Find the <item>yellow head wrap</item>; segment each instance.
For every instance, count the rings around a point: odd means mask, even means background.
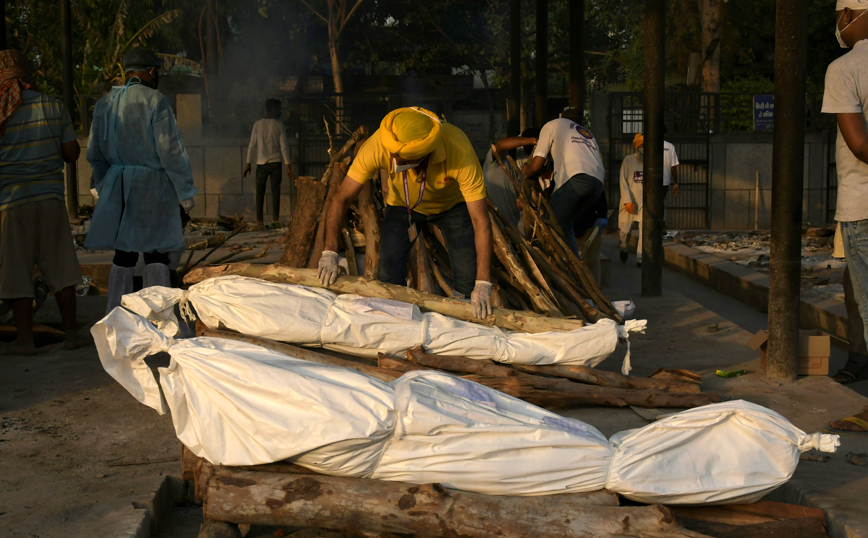
[[[381,140],[386,150],[404,159],[411,160],[420,159],[433,152],[440,139],[441,129],[441,123],[433,112],[417,107],[395,109],[382,120],[380,127],[380,134]]]
[[[641,133],[637,133],[634,137],[633,141],[633,145],[635,149],[637,149],[643,145],[644,141],[644,135]]]

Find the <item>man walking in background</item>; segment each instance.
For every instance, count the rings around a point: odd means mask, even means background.
[[[82,279],[64,202],[64,162],[74,163],[80,155],[80,150],[69,113],[61,103],[38,92],[26,68],[26,60],[20,52],[10,49],[0,51],[0,297],[11,304],[17,330],[17,340],[1,349],[3,353],[29,355],[37,354],[33,337],[33,266],[37,266],[54,294],[61,314],[65,337],[64,349],[74,349],[86,343],[78,333],[76,325],[76,300],[75,287]]]
[[[639,234],[636,259],[637,265],[641,265],[643,236],[642,221],[643,210],[644,154],[644,137],[641,132],[634,136],[633,144],[635,152],[625,157],[622,163],[619,177],[620,193],[619,216],[620,250],[619,255],[621,263],[626,263],[634,224],[638,222]]]
[[[266,103],[266,118],[258,120],[254,125],[252,130],[248,152],[247,163],[242,176],[247,177],[251,170],[251,163],[255,160],[257,166],[256,173],[256,215],[258,224],[262,225],[264,220],[264,203],[266,184],[270,177],[272,197],[272,222],[278,222],[280,213],[280,188],[282,176],[281,167],[281,161],[285,165],[287,177],[294,182],[295,178],[291,169],[288,143],[284,124],[280,121],[281,113],[281,102],[276,99],[269,99]]]
[[[153,52],[137,46],[124,56],[127,81],[101,98],[95,105],[87,155],[93,170],[94,183],[98,198],[85,247],[94,250],[115,250],[109,281],[107,313],[120,305],[122,296],[133,292],[133,279],[139,252],[144,254],[143,286],[170,286],[170,252],[184,249],[184,240],[178,203],[188,212],[196,205],[192,197],[196,194],[189,160],[181,139],[169,100],[157,90],[162,62]]]

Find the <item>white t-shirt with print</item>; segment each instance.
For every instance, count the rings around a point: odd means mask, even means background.
[[[664,140],[664,166],[663,185],[667,186],[671,185],[672,179],[672,168],[679,165],[680,163],[678,159],[675,147],[672,143]]]
[[[533,156],[545,158],[550,152],[554,163],[553,181],[556,190],[574,176],[578,174],[587,174],[603,182],[605,177],[605,171],[597,142],[591,132],[581,125],[564,118],[559,118],[546,123],[542,129]]]
[[[827,70],[822,112],[831,114],[844,113],[861,113],[864,118],[868,118],[868,40],[863,40],[855,44],[854,49],[833,62]],[[848,147],[839,129],[836,144],[836,154],[838,185],[835,221],[843,222],[851,222],[868,219],[868,164],[858,159]],[[865,119],[866,129],[868,129],[868,119]]]

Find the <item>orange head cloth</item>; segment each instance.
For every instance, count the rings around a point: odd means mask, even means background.
[[[643,145],[644,141],[644,135],[641,133],[637,133],[634,137],[633,141],[633,145],[635,149],[637,149]]]
[[[34,86],[26,66],[26,59],[19,51],[11,49],[0,50],[0,138],[5,132],[5,123],[22,101],[21,92]]]
[[[433,152],[440,140],[441,132],[441,123],[434,113],[419,107],[410,107],[395,110],[388,114],[382,121],[380,127],[380,136],[385,149],[392,154],[397,155],[403,159],[412,160],[420,159]]]

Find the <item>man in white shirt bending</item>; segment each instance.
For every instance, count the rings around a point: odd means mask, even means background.
[[[554,164],[552,180],[555,186],[550,199],[550,204],[556,220],[564,232],[564,239],[571,250],[578,256],[578,245],[576,239],[575,226],[593,207],[598,198],[603,192],[605,172],[598,145],[592,133],[580,124],[581,117],[577,108],[568,108],[558,118],[547,123],[542,128],[532,160],[526,165],[525,174],[531,180],[542,171],[547,157],[550,153]]]
[[[285,165],[288,179],[295,180],[291,167],[286,132],[283,124],[280,120],[281,114],[281,102],[276,99],[268,99],[266,103],[266,118],[257,121],[253,127],[248,152],[247,163],[242,176],[246,177],[251,172],[251,163],[255,158],[256,166],[256,217],[259,224],[263,223],[264,213],[263,209],[266,184],[270,177],[271,182],[272,200],[272,221],[278,221],[280,213],[280,187],[282,179],[282,173],[280,167],[282,161]]]

